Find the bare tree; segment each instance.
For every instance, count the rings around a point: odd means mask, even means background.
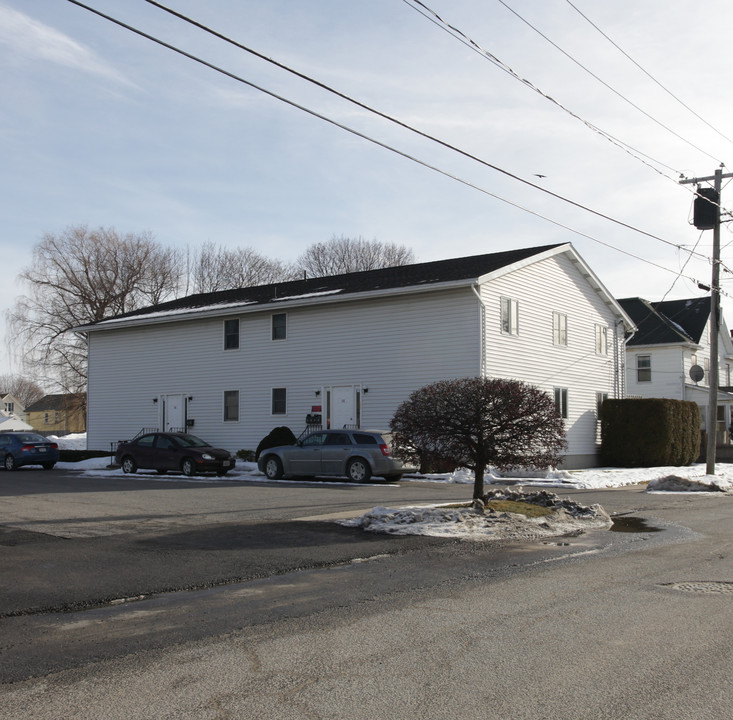
[[[58,234],[47,233],[34,249],[32,265],[24,270],[19,276],[27,288],[27,294],[19,298],[8,314],[10,328],[24,353],[24,364],[32,369],[36,377],[43,377],[67,392],[79,392],[85,390],[87,349],[85,340],[69,332],[72,328],[159,302],[176,293],[180,280],[180,266],[176,252],[160,247],[149,232],[121,234],[111,228],[90,229],[82,225],[70,227]]]
[[[296,266],[312,277],[318,277],[383,268],[410,264],[415,262],[414,252],[404,246],[380,242],[376,240],[368,241],[361,237],[355,239],[342,236],[338,237],[334,236],[330,241],[312,244],[296,261]]]
[[[475,474],[473,498],[483,498],[485,469],[491,464],[499,468],[556,466],[566,445],[564,425],[550,396],[536,387],[516,380],[477,377],[440,381],[417,390],[399,406],[391,422],[395,449],[406,457],[413,453],[427,453],[433,456],[473,470]]]
[[[206,293],[284,281],[291,278],[291,272],[286,265],[278,261],[269,259],[261,255],[251,248],[226,248],[209,242],[203,244],[193,257],[191,271],[191,287],[194,293]]]
[[[0,394],[9,394],[16,398],[24,407],[27,407],[44,396],[45,392],[36,382],[19,375],[8,374],[0,375]]]

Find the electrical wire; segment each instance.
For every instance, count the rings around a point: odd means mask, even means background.
[[[609,248],[664,271],[677,274],[676,271],[591,236],[487,190],[479,186],[341,123],[269,90],[152,35],[104,13],[77,0],[67,1],[135,34],[262,93],[371,143],[484,194],[530,214],[574,234]],[[599,213],[573,201],[545,190],[506,171],[496,168],[501,172],[551,195],[629,229],[672,246],[684,252],[688,252],[681,246]],[[686,276],[693,282],[698,282],[694,277]],[[709,261],[709,257],[700,255],[704,259]]]
[[[594,78],[618,97],[641,113],[649,119],[667,131],[693,148],[715,161],[720,162],[719,158],[715,157],[667,126],[661,121],[654,117],[610,85],[558,45],[507,4],[504,0],[497,1],[506,8],[519,19],[538,34],[570,60],[579,67]]]
[[[183,14],[164,5],[156,0],[145,0],[150,4],[228,43],[337,96],[363,109],[399,126],[498,172],[555,198],[610,221],[681,250],[682,246],[613,218],[551,191],[537,184],[527,180],[412,126],[398,119],[361,102],[309,76],[263,54]],[[702,259],[709,260],[707,256],[699,255]],[[80,6],[81,3],[68,0]],[[342,129],[348,129],[341,125]]]
[[[729,142],[733,143],[733,140],[711,124],[690,107],[658,80],[625,51],[594,22],[587,17],[571,0],[565,1],[587,22],[594,28],[620,52],[650,79],[676,101],[721,137]]]

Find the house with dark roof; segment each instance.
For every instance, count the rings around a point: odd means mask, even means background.
[[[387,428],[396,407],[418,388],[441,379],[474,376],[513,378],[537,385],[553,396],[567,424],[568,446],[565,467],[594,465],[598,443],[597,407],[604,398],[624,395],[623,361],[625,336],[634,329],[629,317],[570,244],[558,244],[318,278],[312,278],[185,297],[76,328],[87,337],[89,351],[87,436],[89,449],[109,450],[111,443],[136,435],[142,428],[184,428],[228,450],[253,449],[273,427],[287,425],[297,436],[309,423],[326,427]]]
[[[698,298],[653,302],[637,297],[618,300],[638,329],[627,345],[627,364],[626,379],[627,395],[631,397],[662,397],[696,402],[700,407],[704,427],[709,399],[709,374],[717,369],[720,389],[718,396],[718,440],[720,444],[728,443],[733,409],[733,374],[733,343],[721,312],[719,335],[719,358],[716,363],[710,356],[710,296]]]

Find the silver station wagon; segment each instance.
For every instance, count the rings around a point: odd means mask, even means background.
[[[373,476],[380,476],[389,481],[399,481],[404,473],[415,472],[416,468],[407,466],[391,455],[389,436],[380,432],[348,429],[337,430],[332,429],[313,432],[293,445],[273,447],[263,450],[258,460],[258,468],[270,479],[278,479],[284,476],[345,476],[355,482],[366,482]]]

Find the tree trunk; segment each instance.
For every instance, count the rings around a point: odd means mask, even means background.
[[[475,479],[473,495],[473,499],[483,499],[484,491],[484,482],[485,464],[477,464],[475,471]]]

